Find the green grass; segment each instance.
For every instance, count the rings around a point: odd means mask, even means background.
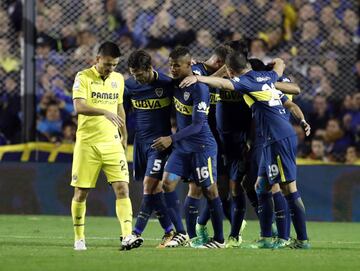
[[[288,249],[276,251],[270,250],[236,249],[210,250],[197,250],[189,248],[167,249],[155,249],[162,234],[160,227],[156,221],[151,221],[143,236],[146,240],[141,248],[124,252],[118,250],[119,245],[118,236],[118,225],[115,218],[93,217],[88,217],[86,223],[87,251],[74,252],[72,248],[73,242],[72,223],[70,217],[50,216],[5,216],[0,216],[0,270],[39,270],[43,271],[54,270],[75,270],[79,271],[100,270],[122,270],[126,271],[139,270],[168,270],[172,271],[207,270],[227,271],[234,270],[260,271],[275,270],[285,270],[289,271],[300,270],[327,270],[360,270],[360,223],[308,223],[308,230],[311,238],[312,250],[292,250]],[[258,225],[256,221],[250,221],[244,233],[245,242],[249,242],[258,237]],[[229,231],[228,223],[224,222],[225,234]]]

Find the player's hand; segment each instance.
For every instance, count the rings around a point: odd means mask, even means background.
[[[127,148],[127,138],[121,137],[121,138],[120,142],[124,149],[125,152]]]
[[[125,121],[120,117],[118,115],[108,111],[105,111],[104,114],[105,118],[106,118],[112,122],[113,124],[119,128],[124,126],[125,125]]]
[[[169,136],[165,136],[167,137],[160,137],[154,140],[153,142],[155,142],[150,146],[153,148],[159,151],[165,150],[167,148],[172,144],[172,138]]]
[[[191,75],[186,77],[181,81],[181,82],[179,86],[180,86],[180,88],[190,87],[188,86],[195,84],[198,80],[196,76],[195,75]]]
[[[309,124],[304,120],[303,119],[300,123],[301,126],[305,132],[305,135],[308,136],[309,136],[311,132],[311,128]]]
[[[285,63],[281,58],[274,58],[271,63],[270,63],[267,65],[277,66],[280,68],[281,67],[284,71],[286,66]]]

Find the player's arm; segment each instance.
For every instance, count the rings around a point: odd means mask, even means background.
[[[124,126],[125,122],[123,118],[122,120],[118,115],[103,109],[97,108],[95,108],[86,104],[86,100],[83,98],[74,98],[73,101],[74,108],[76,113],[88,116],[103,116],[109,120],[116,126],[120,127]]]
[[[310,126],[306,121],[303,113],[299,106],[290,100],[288,98],[283,104],[285,108],[289,110],[290,112],[294,117],[296,119],[300,122],[301,127],[304,129],[306,136],[309,136],[311,131],[311,127]]]
[[[297,95],[299,95],[301,91],[299,85],[295,83],[287,82],[276,82],[275,85],[276,89],[280,90],[281,91],[286,94]]]
[[[272,62],[273,66],[273,71],[275,71],[280,78],[283,74],[285,67],[284,61],[283,60],[279,58],[274,58]]]
[[[211,87],[229,90],[235,90],[233,85],[229,79],[225,79],[220,77],[208,76],[204,76],[192,75],[185,78],[184,78],[180,84],[181,89],[182,88],[187,87],[194,84],[198,82],[204,83]]]
[[[124,148],[124,151],[127,147],[128,134],[127,131],[126,124],[125,119],[126,121],[126,115],[123,104],[118,104],[118,110],[117,108],[118,115],[120,119],[124,120],[124,125],[120,127],[119,126],[119,130],[121,137],[121,143]]]

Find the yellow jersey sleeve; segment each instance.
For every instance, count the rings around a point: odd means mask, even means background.
[[[119,89],[120,87],[119,91],[118,104],[122,104],[123,103],[124,89],[125,81],[124,83],[124,78],[122,74],[119,74]]]
[[[87,80],[86,75],[82,72],[78,72],[75,78],[72,90],[73,98],[73,99],[78,98],[88,99],[88,91]]]

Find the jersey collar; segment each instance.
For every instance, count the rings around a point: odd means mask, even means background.
[[[95,65],[94,64],[91,68],[92,72],[94,73],[96,77],[101,78],[101,76],[99,72],[97,70]],[[106,79],[109,78],[110,78],[111,74],[111,72],[106,78]]]

